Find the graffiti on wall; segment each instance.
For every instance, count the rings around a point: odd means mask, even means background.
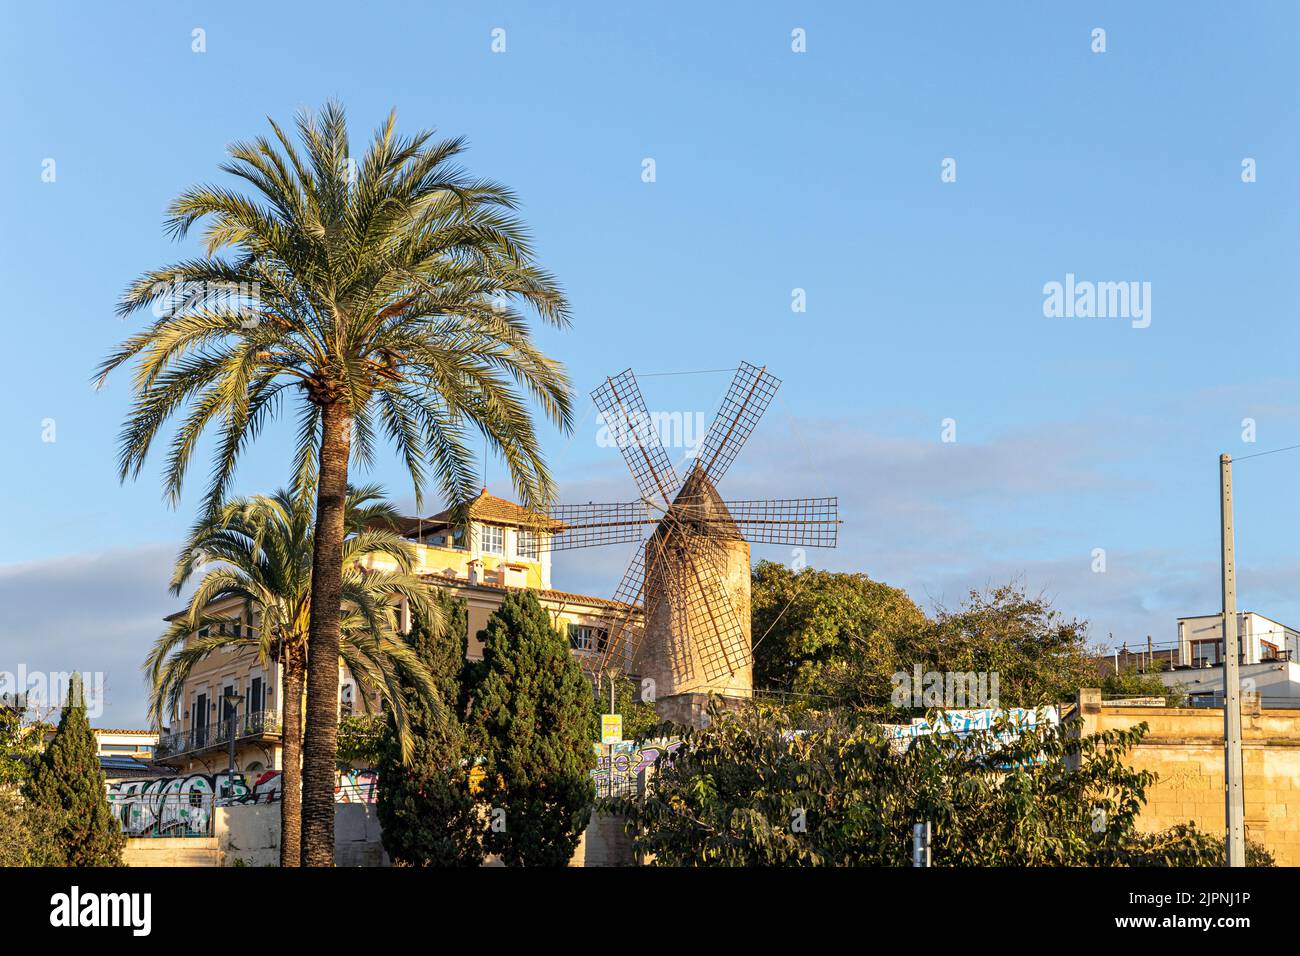
[[[363,803],[372,804],[376,802],[376,796],[378,777],[376,771],[365,769],[363,770],[349,770],[340,772],[338,782],[335,789],[335,803]]]
[[[110,807],[128,836],[205,836],[211,834],[213,807],[221,807],[277,803],[281,797],[281,771],[269,770],[256,773],[250,781],[247,774],[236,772],[232,785],[228,773],[206,774],[202,773],[141,780],[128,780],[107,784],[107,796]],[[377,776],[372,770],[352,770],[343,772],[335,789],[335,800],[339,803],[375,803]]]
[[[661,755],[674,753],[681,745],[682,740],[674,738],[654,738],[643,741],[625,740],[612,746],[612,755],[599,743],[595,744],[598,757],[596,768],[590,772],[599,795],[623,795],[635,793],[641,776]]]
[[[903,752],[916,737],[940,733],[950,733],[959,737],[992,730],[1000,719],[1005,720],[1003,727],[994,737],[1005,744],[1023,733],[1036,731],[1040,723],[1057,728],[1060,724],[1059,713],[1055,707],[1048,706],[1038,710],[1030,708],[951,710],[940,712],[932,721],[927,718],[916,718],[908,725],[884,725],[883,729],[890,735],[894,749]]]

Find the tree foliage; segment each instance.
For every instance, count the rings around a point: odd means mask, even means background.
[[[1086,623],[1057,612],[1044,597],[1030,597],[1019,584],[1008,584],[983,592],[971,591],[965,603],[955,611],[939,610],[922,646],[937,671],[998,673],[1000,705],[1033,708],[1075,698],[1079,687],[1094,686],[1098,680],[1094,652],[1088,648]]]
[[[529,316],[563,328],[569,321],[569,305],[554,278],[537,264],[513,193],[502,185],[472,176],[459,163],[463,139],[435,140],[432,130],[399,136],[395,112],[378,128],[364,152],[354,156],[344,109],[332,101],[317,114],[299,113],[295,138],[270,121],[271,135],[232,144],[223,169],[237,184],[192,186],[171,203],[166,227],[178,240],[203,227],[203,254],[139,274],[117,304],[121,318],[150,310],[155,318],[101,362],[98,381],[134,361],[133,400],[119,440],[119,477],[135,479],[169,421],[180,419],[163,470],[167,497],[175,505],[197,449],[213,448],[206,510],[214,512],[225,497],[241,455],[272,420],[292,406],[298,419],[292,457],[295,491],[316,487],[313,603],[310,610],[303,776],[303,863],[327,867],[333,863],[333,785],[337,753],[337,677],[345,497],[350,467],[374,465],[382,443],[392,444],[413,482],[418,507],[430,483],[459,509],[473,497],[479,475],[475,434],[501,456],[525,507],[545,508],[555,492],[534,425],[533,408],[566,431],[573,426],[568,375],[533,340]]]
[[[395,864],[411,866],[479,865],[483,860],[482,835],[483,823],[470,790],[468,758],[461,715],[462,684],[467,642],[467,614],[464,600],[438,597],[441,612],[434,623],[423,617],[413,621],[408,640],[433,681],[435,694],[424,698],[413,686],[404,691],[414,748],[409,760],[403,761],[398,730],[391,717],[379,740],[377,768],[380,782],[377,811],[383,830],[384,847]]]
[[[177,596],[197,572],[200,578],[186,605],[151,650],[144,667],[151,688],[149,708],[154,724],[161,726],[182,701],[193,667],[220,650],[256,656],[264,668],[274,660],[297,676],[292,685],[300,688],[308,640],[308,621],[312,599],[312,560],[315,527],[311,500],[282,489],[272,494],[231,499],[195,524],[175,563],[170,591]],[[349,487],[345,505],[344,569],[341,598],[341,659],[362,690],[358,701],[364,706],[373,695],[387,701],[401,723],[405,712],[396,677],[399,665],[430,689],[428,678],[399,632],[394,596],[404,599],[413,610],[432,616],[438,609],[427,601],[428,588],[415,572],[417,560],[414,545],[393,530],[399,516],[377,485]],[[212,613],[212,605],[237,600],[250,626],[231,629],[228,620]],[[256,611],[257,627],[250,625]]]
[[[1182,706],[1186,700],[1186,695],[1181,689],[1168,687],[1156,673],[1140,673],[1134,665],[1117,672],[1110,672],[1101,677],[1099,684],[1104,698],[1123,697],[1143,697],[1164,698],[1168,706]]]
[[[177,502],[201,433],[216,432],[207,502],[214,511],[223,499],[240,455],[290,398],[300,415],[294,462],[298,490],[314,483],[323,412],[337,405],[351,421],[351,454],[357,464],[372,465],[381,441],[391,441],[414,482],[418,502],[432,479],[449,502],[472,500],[479,480],[478,455],[467,434],[475,429],[503,458],[526,506],[544,506],[554,489],[536,436],[528,396],[560,427],[572,427],[570,384],[561,365],[538,351],[529,328],[529,313],[556,327],[569,325],[569,304],[554,278],[538,265],[513,192],[502,184],[473,176],[460,164],[464,138],[436,140],[432,129],[400,136],[394,111],[375,132],[364,152],[354,156],[344,109],[333,101],[315,114],[303,110],[296,118],[297,139],[268,118],[271,135],[231,144],[222,171],[237,179],[236,188],[203,184],[186,189],[169,207],[166,229],[177,240],[203,225],[203,254],[141,273],[120,297],[119,317],[152,311],[152,322],[121,344],[99,367],[99,383],[117,368],[136,359],[135,400],[120,436],[120,477],[137,477],[156,438],[172,416],[184,416],[166,463],[164,482],[169,499]]]
[[[1070,727],[1015,731],[1005,720],[988,731],[961,735],[945,731],[915,738],[905,749],[875,726],[840,724],[809,732],[798,729],[786,711],[755,704],[738,712],[715,712],[710,727],[690,732],[673,759],[661,758],[645,801],[612,800],[609,807],[628,816],[637,846],[659,865],[800,866],[909,865],[912,823],[931,821],[934,866],[1069,866],[1205,865],[1213,855],[1213,842],[1189,827],[1151,836],[1136,833],[1135,822],[1155,774],[1127,766],[1122,757],[1145,733],[1145,727],[1080,736]]]
[[[390,718],[388,707],[381,712],[355,714],[339,717],[337,757],[340,771],[355,767],[374,768],[382,757],[382,740],[387,723]],[[408,724],[408,732],[415,732]]]
[[[17,707],[0,706],[0,866],[7,867],[25,865],[37,841],[22,798],[21,791],[39,751],[40,726],[24,722],[24,711]]]
[[[756,567],[753,577],[753,622],[757,687],[791,693],[800,706],[810,709],[857,709],[880,714],[890,709],[894,674],[921,672],[997,674],[997,701],[1004,706],[1034,707],[1073,698],[1081,686],[1096,686],[1100,679],[1084,622],[1062,616],[1044,597],[1032,597],[1014,583],[970,594],[960,607],[927,617],[903,592],[858,574],[833,573],[807,568],[797,571],[765,561]]]
[[[273,495],[231,499],[195,523],[174,567],[171,589],[177,596],[196,573],[201,575],[186,607],[155,644],[144,666],[151,686],[150,713],[158,726],[180,705],[194,667],[218,651],[257,656],[264,668],[274,659],[282,673],[283,762],[280,865],[296,867],[301,856],[302,704],[308,658],[308,628],[314,594],[315,519],[310,497],[279,490]],[[404,664],[408,682],[423,671],[399,631],[394,596],[404,598],[413,609],[434,613],[426,598],[428,589],[415,573],[414,545],[392,530],[399,516],[376,485],[348,489],[344,509],[343,568],[340,593],[340,656],[360,688],[363,707],[375,695],[387,702],[400,727],[405,727],[405,699],[398,693],[397,667]],[[250,627],[228,628],[230,622],[212,613],[213,604],[236,600]],[[361,743],[355,733],[342,745],[347,748]],[[352,753],[336,753],[336,760],[351,761]],[[337,700],[337,665],[333,684]]]
[[[37,744],[40,737],[39,726],[24,722],[25,712],[21,708],[0,706],[0,790],[22,784],[29,776],[32,764],[40,750]]]
[[[107,802],[105,779],[99,763],[95,739],[86,716],[81,679],[74,673],[55,735],[40,756],[23,791],[29,818],[37,831],[49,837],[32,846],[32,861],[39,866],[120,866],[125,837]]]
[[[823,697],[833,695],[861,704],[889,698],[889,676],[898,669],[899,645],[926,627],[925,615],[902,590],[874,581],[864,574],[834,573],[807,567],[796,572],[781,564],[763,560],[754,569],[752,579],[752,631],[755,643],[755,684],[762,688]]]
[[[589,819],[594,790],[589,771],[596,765],[592,743],[598,739],[598,727],[592,703],[592,687],[571,652],[567,640],[552,625],[548,614],[531,591],[508,595],[478,635],[483,644],[483,659],[472,667],[469,683],[471,739],[485,771],[482,798],[488,817],[487,847],[509,865],[566,866]]]

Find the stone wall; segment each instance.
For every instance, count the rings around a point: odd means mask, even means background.
[[[277,866],[279,857],[280,809],[278,804],[265,805],[249,805],[217,808],[214,823],[214,832],[220,848],[222,866]],[[381,843],[381,832],[374,804],[335,804],[335,865],[343,867],[391,865]]]
[[[583,834],[569,865],[577,867],[631,866],[636,864],[631,837],[624,830],[625,817],[610,814],[593,813],[587,829]]]
[[[213,837],[194,837],[190,838],[128,838],[123,853],[123,861],[125,866],[148,867],[214,867],[219,865],[218,841]]]
[[[218,807],[214,816],[214,837],[128,839],[123,861],[129,866],[278,866],[280,824],[278,804]],[[375,867],[392,865],[382,846],[381,831],[374,804],[337,804],[335,810],[335,865],[341,867]],[[583,835],[569,866],[625,866],[635,864],[630,837],[623,831],[623,818],[594,813],[589,827]]]
[[[1149,729],[1144,739],[1129,755],[1129,764],[1159,774],[1137,825],[1144,830],[1153,831],[1192,821],[1202,830],[1222,835],[1225,823],[1223,709],[1116,706],[1102,705],[1098,691],[1081,691],[1079,704],[1084,733],[1127,728],[1146,721]],[[1300,709],[1259,709],[1257,699],[1246,698],[1242,717],[1245,823],[1248,838],[1265,846],[1282,866],[1300,866]]]

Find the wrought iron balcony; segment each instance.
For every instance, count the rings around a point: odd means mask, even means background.
[[[208,725],[177,732],[162,734],[155,749],[154,759],[158,760],[213,749],[220,749],[229,746],[233,726],[236,742],[253,738],[279,737],[281,727],[278,717],[272,712],[263,711],[224,720]]]

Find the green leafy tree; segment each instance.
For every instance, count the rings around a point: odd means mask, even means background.
[[[1106,673],[1100,680],[1100,688],[1104,698],[1125,697],[1155,697],[1164,698],[1168,706],[1182,706],[1187,696],[1181,689],[1167,687],[1157,674],[1139,672],[1134,665],[1117,672]]]
[[[483,821],[470,787],[470,766],[465,745],[465,732],[460,716],[467,645],[467,609],[462,599],[439,598],[444,608],[436,626],[421,619],[414,623],[408,640],[431,676],[436,693],[424,698],[413,688],[407,691],[407,708],[414,744],[412,758],[403,762],[396,727],[390,722],[379,742],[379,794],[377,807],[385,849],[395,864],[413,866],[481,865],[484,857],[482,842]]]
[[[806,732],[792,722],[789,711],[760,705],[733,712],[716,711],[709,727],[691,732],[673,759],[661,760],[645,800],[610,800],[609,808],[627,815],[639,850],[653,855],[656,865],[803,866],[909,865],[912,823],[932,823],[932,861],[935,866],[1209,865],[1214,847],[1188,827],[1156,836],[1137,833],[1135,823],[1155,774],[1128,767],[1122,757],[1145,734],[1146,726],[1080,737],[1071,727],[1017,731],[1005,720],[988,731],[961,735],[944,731],[916,738],[905,748],[872,724],[840,724]]]
[[[22,786],[30,776],[31,767],[38,754],[39,726],[24,722],[25,712],[18,707],[0,706],[0,866],[8,867],[25,865],[37,842],[21,796]]]
[[[557,630],[532,591],[509,594],[478,635],[483,644],[483,659],[469,669],[471,743],[482,757],[485,776],[481,795],[489,823],[484,845],[509,865],[563,866],[568,863],[588,822],[595,793],[590,774],[595,765],[593,742],[599,739],[591,688],[565,638]]]
[[[829,703],[832,698],[842,705],[871,705],[889,699],[891,674],[899,669],[899,647],[924,630],[928,620],[923,613],[902,590],[874,581],[864,574],[836,573],[807,568],[796,571],[776,562],[762,561],[754,569],[752,579],[752,618],[756,687],[790,693],[810,706]]]
[[[986,675],[984,686],[991,693],[995,674],[998,703],[1004,706],[1034,707],[1072,698],[1079,688],[1097,684],[1096,652],[1088,647],[1086,622],[1065,617],[1041,597],[1032,597],[1014,583],[981,592],[973,590],[956,610],[941,609],[930,619],[901,591],[857,574],[840,574],[809,569],[794,571],[766,561],[755,568],[753,584],[753,622],[757,687],[790,693],[796,710],[856,710],[879,717],[894,710],[895,674],[929,673]],[[903,708],[913,714],[925,711],[923,705]]]
[[[29,827],[26,810],[19,791],[14,788],[0,788],[0,867],[14,867],[23,866],[28,863],[34,846]]]
[[[24,722],[25,711],[18,707],[7,707],[0,704],[0,789],[11,788],[21,784],[29,777],[31,766],[39,752],[40,726]]]
[[[920,643],[924,661],[938,671],[997,673],[999,681],[999,703],[1004,706],[1035,707],[1073,699],[1079,688],[1097,685],[1096,653],[1088,647],[1086,622],[1066,617],[1044,598],[1028,596],[1021,585],[1009,584],[983,592],[971,591],[965,603],[955,611],[939,610],[929,634]]]
[[[338,741],[338,761],[340,770],[356,767],[375,769],[381,758],[383,732],[389,717],[385,712],[345,715],[339,720]],[[415,734],[414,729],[408,724],[409,732]]]
[[[1194,824],[1178,824],[1166,830],[1153,833],[1135,833],[1130,837],[1131,851],[1123,862],[1130,866],[1193,866],[1222,867],[1227,859],[1224,837],[1199,830]],[[1275,857],[1264,846],[1248,838],[1245,849],[1245,864],[1249,867],[1276,867]]]
[[[219,650],[256,655],[264,666],[275,659],[283,673],[282,708],[281,866],[297,866],[301,857],[302,759],[302,700],[307,668],[309,624],[313,592],[314,522],[310,499],[281,490],[274,495],[232,499],[213,515],[197,521],[176,563],[170,588],[177,596],[200,568],[203,574],[185,609],[156,642],[144,666],[151,687],[150,712],[157,727],[181,704],[192,668]],[[398,515],[376,486],[349,488],[345,513],[344,571],[342,579],[340,656],[359,685],[363,705],[373,695],[390,702],[398,726],[406,732],[406,705],[397,680],[398,667],[406,667],[408,683],[418,683],[432,693],[430,679],[398,631],[393,596],[403,597],[415,610],[433,614],[426,585],[416,576],[414,546],[390,529]],[[227,619],[211,614],[212,604],[237,598],[250,620],[256,611],[258,627],[233,629]],[[409,754],[412,741],[407,733],[404,740]]]
[[[218,510],[242,452],[289,403],[297,408],[298,435],[293,460],[298,489],[313,485],[316,497],[303,771],[303,863],[333,865],[334,787],[337,750],[337,672],[340,646],[345,503],[350,467],[373,465],[381,440],[390,440],[411,476],[419,507],[430,475],[449,501],[463,508],[477,490],[479,455],[471,437],[475,431],[504,461],[524,506],[544,509],[555,491],[535,431],[530,400],[565,431],[572,427],[571,389],[563,367],[534,346],[528,316],[562,327],[568,324],[568,303],[553,277],[537,265],[512,192],[497,183],[473,177],[459,165],[463,139],[436,141],[430,131],[398,136],[395,113],[378,129],[364,155],[353,156],[343,108],[331,102],[317,115],[297,116],[298,142],[270,121],[273,136],[232,144],[223,171],[240,179],[239,188],[203,185],[186,190],[171,205],[166,227],[178,240],[205,221],[203,254],[144,273],[129,286],[117,307],[121,317],[154,310],[149,326],[125,341],[100,365],[98,381],[135,359],[134,400],[120,439],[119,472],[123,480],[138,476],[160,431],[173,416],[183,416],[168,455],[163,482],[174,504],[203,433],[216,432],[207,509]]]
[[[50,838],[33,847],[33,861],[40,866],[120,866],[125,837],[107,802],[105,778],[99,763],[95,739],[86,716],[82,684],[79,675],[74,674],[56,732],[37,761],[24,789],[24,798],[37,830]]]

